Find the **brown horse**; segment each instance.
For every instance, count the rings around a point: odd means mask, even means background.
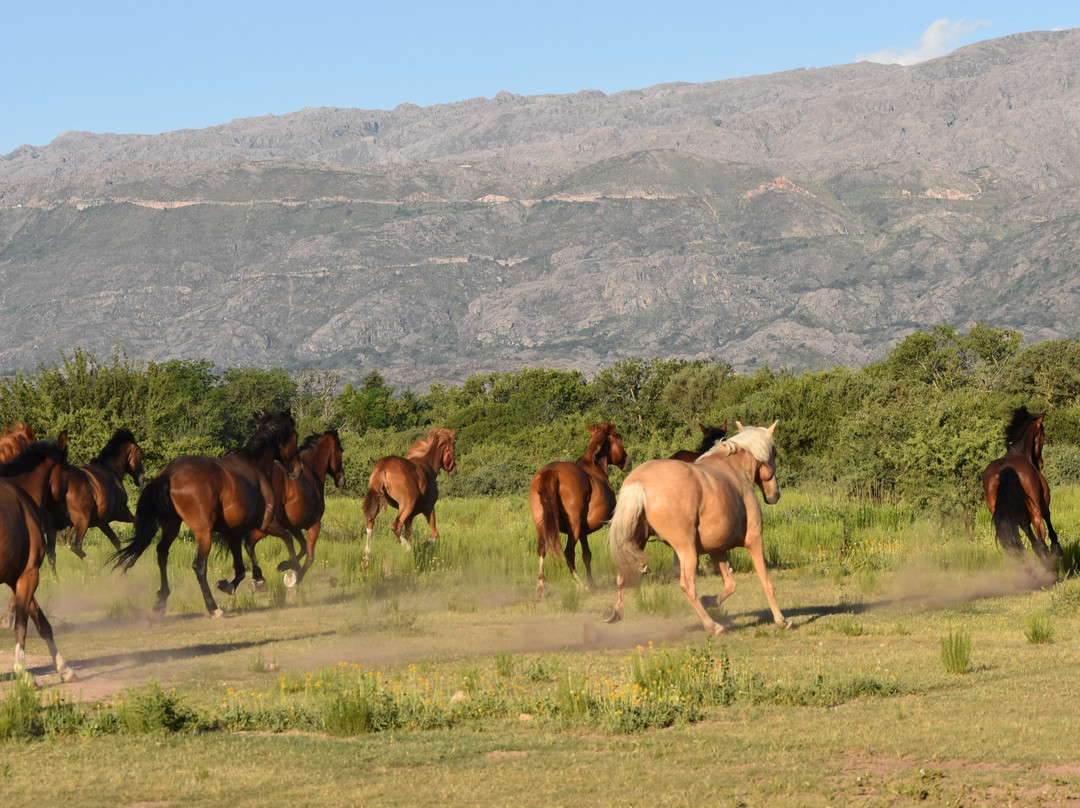
[[[630,470],[631,462],[615,426],[609,423],[597,423],[589,427],[591,438],[584,455],[575,462],[559,461],[547,464],[536,472],[530,486],[529,503],[538,538],[539,569],[537,584],[537,598],[545,595],[544,559],[547,553],[563,553],[574,580],[578,586],[582,584],[575,567],[575,547],[580,541],[588,588],[594,585],[591,570],[591,552],[587,537],[608,522],[615,507],[616,499],[608,478],[608,465],[613,464],[624,470]],[[560,533],[568,535],[564,551],[561,544]]]
[[[1017,557],[1023,556],[1023,548],[1020,531],[1026,535],[1036,555],[1048,569],[1052,569],[1063,553],[1050,517],[1050,492],[1046,477],[1042,474],[1043,422],[1046,415],[1033,415],[1024,406],[1015,409],[1005,432],[1007,450],[1004,456],[991,462],[983,472],[984,499],[993,519],[996,537],[1004,550]],[[1048,552],[1045,542],[1048,532],[1051,544]]]
[[[161,534],[157,548],[161,585],[154,608],[159,613],[164,611],[170,592],[167,575],[168,552],[183,523],[187,524],[195,538],[197,550],[193,566],[209,616],[220,617],[224,614],[213,598],[206,576],[206,567],[213,533],[219,533],[227,542],[233,557],[235,577],[232,582],[219,582],[219,586],[235,588],[245,575],[241,544],[242,539],[256,529],[280,535],[284,530],[274,523],[275,503],[270,477],[274,461],[280,460],[292,476],[300,475],[295,424],[290,412],[266,414],[245,446],[219,458],[187,455],[173,460],[143,489],[136,507],[134,537],[114,557],[116,567],[130,568],[150,545],[160,526]]]
[[[127,493],[123,483],[123,475],[129,474],[137,486],[141,486],[145,478],[142,462],[142,452],[130,430],[122,428],[117,430],[96,457],[86,465],[73,467],[67,491],[67,505],[72,524],[65,535],[65,541],[81,560],[87,558],[82,546],[87,529],[96,526],[110,541],[117,552],[121,549],[120,541],[109,524],[114,521],[133,523],[135,518],[130,512]],[[50,546],[50,562],[55,569],[54,547]]]
[[[13,422],[4,428],[4,434],[0,435],[0,463],[6,463],[11,461],[22,451],[30,445],[36,438],[34,430],[20,422]]]
[[[0,581],[10,586],[14,594],[14,629],[16,646],[13,667],[17,676],[26,673],[25,640],[28,619],[32,619],[39,634],[46,642],[62,681],[71,682],[78,679],[58,651],[51,626],[35,598],[40,568],[46,552],[46,530],[66,527],[66,488],[68,475],[66,434],[62,432],[58,439],[34,442],[14,459],[0,467]]]
[[[411,526],[413,518],[420,513],[427,517],[430,529],[430,543],[438,538],[434,507],[438,496],[436,478],[439,471],[444,470],[453,477],[457,472],[454,450],[455,429],[431,428],[427,437],[416,441],[406,453],[406,457],[392,456],[383,457],[376,464],[370,476],[368,490],[362,505],[366,521],[366,546],[363,564],[369,563],[374,522],[381,509],[389,505],[399,510],[390,528],[404,547],[411,548]]]
[[[644,548],[650,529],[675,549],[680,562],[680,586],[708,632],[719,635],[725,629],[711,618],[697,597],[695,579],[698,554],[707,552],[724,577],[724,592],[709,605],[717,605],[735,592],[735,582],[726,558],[731,548],[744,547],[749,551],[777,625],[788,626],[777,604],[764,561],[761,508],[753,489],[759,486],[767,503],[774,504],[781,495],[775,472],[774,424],[768,428],[739,426],[740,432],[720,443],[693,464],[670,460],[653,460],[642,465],[624,481],[610,527],[609,543],[618,572],[618,594],[614,606],[602,618],[608,623],[622,619],[625,590],[639,580]]]
[[[278,511],[275,521],[286,531],[284,540],[291,559],[279,564],[278,571],[285,572],[286,586],[293,587],[301,581],[313,562],[315,546],[320,532],[325,503],[324,494],[326,476],[332,476],[337,488],[341,489],[345,481],[342,459],[342,445],[336,429],[309,436],[297,452],[302,468],[300,475],[294,479],[287,474],[282,466],[275,464],[272,471],[272,484]],[[252,566],[253,582],[257,588],[263,588],[265,583],[255,555],[255,544],[269,534],[256,529],[249,536],[246,543]],[[294,537],[300,547],[300,555],[296,554],[293,543]],[[306,539],[303,533],[307,529]]]

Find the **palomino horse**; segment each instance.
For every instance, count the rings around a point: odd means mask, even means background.
[[[26,673],[25,640],[28,618],[32,619],[39,634],[46,642],[62,681],[71,682],[78,679],[58,651],[51,626],[35,598],[41,565],[46,553],[46,530],[66,527],[66,488],[68,475],[66,434],[62,432],[58,439],[34,442],[10,462],[0,466],[0,581],[10,586],[14,594],[14,629],[16,646],[13,666],[16,675]]]
[[[411,526],[413,518],[420,513],[427,517],[430,529],[430,542],[438,539],[438,533],[434,508],[438,497],[436,478],[439,471],[444,469],[451,477],[457,473],[454,451],[455,430],[437,427],[431,429],[427,437],[416,441],[406,453],[406,457],[392,456],[383,457],[376,464],[370,476],[368,490],[363,503],[363,509],[366,520],[366,545],[363,564],[369,563],[374,522],[381,509],[389,505],[398,509],[398,513],[390,528],[404,547],[411,548]]]
[[[1020,530],[1026,534],[1034,552],[1047,568],[1052,568],[1063,553],[1050,517],[1050,490],[1042,470],[1043,427],[1044,415],[1033,415],[1024,406],[1015,409],[1005,432],[1007,450],[1004,456],[991,462],[983,473],[984,499],[993,519],[996,536],[1004,550],[1017,557],[1023,554]],[[1051,543],[1049,553],[1045,543],[1048,532]]]
[[[342,445],[336,429],[309,436],[297,452],[302,468],[300,475],[294,479],[287,474],[282,466],[275,464],[272,471],[272,484],[278,511],[276,521],[286,531],[284,540],[291,559],[279,564],[278,571],[285,572],[285,584],[291,588],[300,582],[313,562],[315,546],[320,532],[325,503],[324,494],[326,476],[332,476],[337,488],[341,489],[345,481],[342,459]],[[257,563],[254,546],[261,539],[270,534],[257,530],[249,535],[246,544],[251,561],[253,582],[258,589],[265,586],[261,569]],[[294,537],[300,547],[299,557],[295,551],[293,541]],[[307,529],[306,539],[303,533]]]
[[[735,592],[735,582],[726,558],[729,550],[742,546],[749,551],[777,625],[788,626],[778,606],[766,569],[763,549],[761,508],[753,489],[756,483],[768,504],[777,502],[781,494],[775,473],[774,424],[768,428],[739,426],[740,432],[718,444],[692,465],[668,459],[645,462],[624,481],[610,527],[609,542],[618,573],[618,595],[613,608],[602,617],[608,623],[622,619],[625,590],[639,581],[644,546],[651,529],[675,550],[680,562],[680,586],[708,632],[719,635],[725,629],[711,618],[697,597],[695,579],[698,554],[707,552],[724,577],[724,591],[715,601],[716,606]]]
[[[31,444],[36,438],[34,430],[30,427],[20,422],[14,422],[4,428],[4,432],[0,437],[0,463],[7,463],[14,459],[17,455]]]
[[[591,553],[587,537],[608,522],[615,507],[615,495],[608,479],[608,465],[613,464],[625,471],[630,469],[631,463],[615,426],[609,423],[597,423],[589,427],[591,438],[584,455],[576,462],[558,461],[546,465],[537,471],[531,482],[529,500],[532,517],[537,530],[539,563],[537,598],[544,597],[545,591],[544,560],[547,553],[563,553],[574,580],[578,586],[582,584],[575,567],[575,547],[580,541],[588,588],[594,585],[591,570]],[[560,533],[568,535],[564,551],[561,544]]]
[[[120,551],[120,541],[109,524],[114,521],[131,523],[136,520],[129,510],[127,493],[123,483],[123,475],[129,474],[137,486],[141,486],[145,478],[142,463],[142,452],[130,430],[123,428],[117,430],[97,456],[86,465],[73,468],[69,480],[67,501],[72,527],[67,531],[66,540],[75,554],[81,559],[87,558],[82,546],[87,529],[97,527],[112,543],[116,551]],[[55,557],[50,546],[50,561],[55,569]]]
[[[281,535],[284,531],[274,523],[275,505],[270,476],[274,460],[280,460],[292,476],[300,475],[295,424],[290,412],[265,414],[247,445],[220,458],[187,455],[173,460],[143,489],[136,507],[134,537],[114,557],[116,567],[130,568],[150,545],[160,526],[161,534],[157,548],[161,584],[154,610],[163,613],[170,593],[167,575],[168,552],[183,523],[187,524],[195,538],[197,550],[193,565],[209,616],[220,617],[224,615],[213,598],[206,576],[206,566],[213,532],[225,537],[233,556],[235,577],[230,586],[234,588],[245,575],[241,545],[242,539],[256,529]]]
[[[718,427],[708,427],[698,424],[703,436],[701,444],[696,451],[686,450],[680,450],[671,455],[669,459],[692,463],[696,461],[699,457],[713,447],[717,443],[726,437],[727,424],[726,420]],[[678,556],[673,549],[673,569],[678,570],[679,566]],[[648,571],[646,566],[643,571]]]

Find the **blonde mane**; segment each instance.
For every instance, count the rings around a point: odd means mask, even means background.
[[[427,457],[434,446],[439,445],[444,445],[452,443],[452,437],[451,430],[439,427],[434,427],[429,432],[428,436],[417,440],[409,449],[406,454],[406,457],[411,460],[415,460]]]
[[[775,446],[770,428],[751,426],[743,426],[740,432],[715,444],[712,448],[702,455],[697,462],[712,454],[732,454],[735,450],[739,446],[749,453],[760,463],[773,465],[775,461]]]

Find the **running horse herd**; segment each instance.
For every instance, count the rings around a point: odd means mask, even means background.
[[[313,435],[299,446],[294,419],[288,411],[263,415],[247,444],[221,457],[186,455],[172,460],[141,490],[134,514],[129,509],[124,476],[143,486],[142,452],[130,430],[120,428],[87,466],[69,466],[67,434],[40,440],[30,426],[13,422],[0,437],[0,580],[14,591],[2,623],[15,625],[15,674],[26,674],[25,637],[29,619],[47,644],[62,682],[77,680],[55,645],[52,629],[34,596],[45,557],[55,566],[56,536],[64,529],[66,544],[83,559],[82,542],[89,527],[99,528],[116,548],[111,561],[127,571],[158,537],[157,556],[161,583],[154,610],[163,613],[170,593],[167,572],[168,554],[184,523],[192,533],[196,550],[193,568],[210,617],[222,617],[205,574],[213,535],[221,537],[232,555],[234,578],[217,582],[218,589],[231,594],[245,577],[244,549],[250,558],[254,586],[266,586],[254,552],[258,541],[271,534],[283,539],[290,558],[279,565],[287,586],[297,586],[312,564],[323,511],[326,478],[343,487],[342,444],[335,429]],[[730,549],[747,549],[778,626],[789,626],[777,604],[765,565],[761,509],[755,487],[769,505],[779,500],[774,434],[778,421],[766,428],[739,424],[737,434],[728,437],[725,425],[704,428],[700,449],[646,462],[634,469],[614,424],[593,424],[585,454],[575,462],[557,461],[538,469],[530,484],[529,503],[538,541],[537,597],[545,595],[545,555],[562,554],[578,587],[594,586],[588,536],[608,524],[608,542],[617,571],[617,600],[602,618],[611,623],[622,618],[625,593],[646,571],[644,545],[653,534],[672,547],[680,587],[708,633],[725,631],[706,611],[732,595],[736,585],[727,559]],[[1050,517],[1050,490],[1043,472],[1044,416],[1016,408],[1006,429],[1006,453],[988,465],[983,476],[984,495],[1000,545],[1013,556],[1023,556],[1022,533],[1027,536],[1038,559],[1052,571],[1063,553]],[[390,530],[407,549],[411,544],[411,523],[418,514],[428,519],[431,541],[438,537],[435,514],[438,472],[455,475],[454,430],[436,427],[401,456],[385,456],[374,465],[363,504],[366,527],[365,565],[369,562],[374,521],[384,507],[398,510]],[[707,555],[724,584],[720,595],[698,598],[695,579],[701,554]],[[617,498],[607,475],[612,464],[628,472]],[[133,537],[123,545],[110,526],[112,522],[134,523]],[[574,557],[580,543],[586,581],[578,576]]]

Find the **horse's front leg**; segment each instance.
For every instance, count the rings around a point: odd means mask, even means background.
[[[244,564],[242,544],[240,539],[229,539],[229,546],[234,566],[234,577],[231,581],[219,580],[216,588],[230,595],[234,593],[246,575],[246,569]],[[253,569],[253,577],[261,578],[261,571],[257,574]],[[205,580],[205,560],[204,558],[203,576]],[[246,538],[250,541],[250,533]],[[249,552],[253,549],[249,545]]]
[[[428,515],[428,519],[430,532],[430,536],[429,543],[433,543],[439,536],[439,532],[436,523],[436,519],[434,507],[433,507]]]

